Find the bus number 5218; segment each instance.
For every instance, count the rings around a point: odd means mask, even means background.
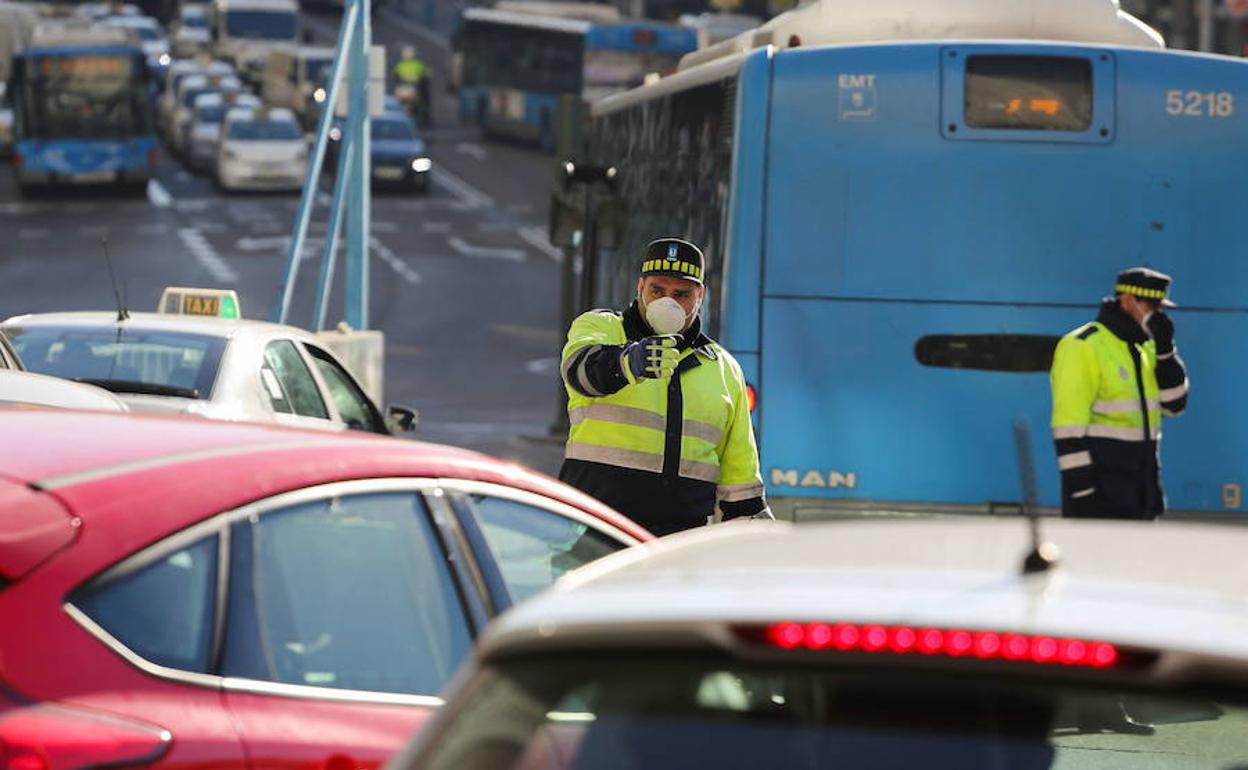
[[[1233,115],[1234,109],[1233,95],[1229,92],[1212,92],[1184,91],[1175,89],[1166,92],[1166,112],[1171,115],[1226,117]]]

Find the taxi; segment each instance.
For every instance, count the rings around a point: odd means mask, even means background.
[[[390,770],[541,768],[545,770],[729,770],[923,767],[939,770],[1166,768],[1231,770],[1245,767],[1248,747],[1248,529],[1189,523],[1058,521],[1043,523],[1048,561],[1037,559],[1026,521],[1015,519],[869,521],[808,524],[742,522],[677,534],[598,561],[501,617],[486,633],[435,721],[390,766]]]
[[[157,313],[79,312],[29,314],[9,318],[0,325],[28,370],[88,383],[113,391],[135,411],[177,412],[217,419],[275,422],[287,425],[332,430],[354,429],[384,434],[411,426],[413,411],[395,405],[385,418],[339,359],[312,333],[295,327],[241,318],[238,297],[235,291],[172,287],[165,290]]]

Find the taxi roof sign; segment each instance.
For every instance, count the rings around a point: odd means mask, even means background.
[[[166,287],[163,291],[158,306],[158,312],[164,314],[199,315],[233,319],[241,318],[239,299],[236,290],[177,287]]]

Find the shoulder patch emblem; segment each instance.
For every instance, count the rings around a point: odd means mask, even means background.
[[[1078,334],[1077,337],[1078,339],[1085,340],[1098,331],[1099,331],[1099,327],[1093,325]]]

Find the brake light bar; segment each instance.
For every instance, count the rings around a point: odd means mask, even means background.
[[[894,625],[808,622],[781,622],[764,626],[738,629],[745,638],[785,650],[807,650],[938,656],[1106,669],[1119,665],[1124,661],[1124,652],[1109,642],[1020,633]]]

